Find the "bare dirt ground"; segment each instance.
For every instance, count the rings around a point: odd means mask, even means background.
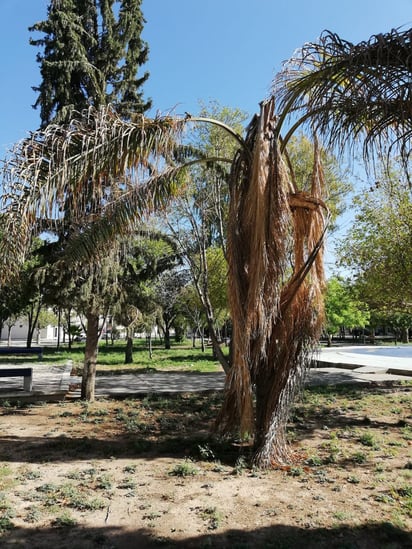
[[[269,471],[254,470],[249,467],[250,449],[226,441],[216,440],[209,434],[221,400],[220,393],[152,396],[133,400],[107,400],[89,404],[76,401],[59,403],[0,407],[0,546],[6,548],[150,548],[155,547],[306,548],[412,548],[412,394],[410,385],[385,390],[381,388],[308,389],[294,411],[289,428],[290,443],[297,457],[294,465]]]

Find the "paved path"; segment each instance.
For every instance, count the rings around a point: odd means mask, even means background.
[[[335,347],[321,350],[317,355],[317,365],[309,371],[306,383],[312,385],[361,384],[407,381],[412,381],[412,358],[384,357],[355,354],[350,347]],[[223,390],[225,378],[224,372],[206,373],[184,372],[150,372],[143,373],[116,375],[98,375],[96,381],[96,397],[128,397],[139,396],[151,393],[172,393]],[[36,398],[46,400],[63,400],[68,393],[71,398],[78,398],[80,394],[79,386],[81,378],[70,375],[71,363],[61,366],[52,366],[45,364],[37,364],[33,366],[33,393],[25,393],[22,389],[22,378],[1,378],[0,400]]]

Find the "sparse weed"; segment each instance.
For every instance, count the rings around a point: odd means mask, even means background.
[[[198,475],[199,471],[190,460],[186,460],[182,463],[180,463],[175,466],[169,473],[169,475],[181,477],[193,476]]]
[[[35,506],[30,506],[27,510],[26,514],[24,518],[24,521],[30,523],[35,523],[39,522],[42,518],[42,513],[39,507]]]
[[[318,456],[315,455],[310,457],[304,462],[308,465],[311,466],[316,466],[314,467],[320,466],[323,464],[322,459]]]
[[[366,462],[367,461],[367,457],[365,453],[361,452],[357,452],[352,455],[351,460],[356,463],[361,464]]]
[[[209,446],[208,444],[200,445],[199,443],[198,447],[199,453],[202,459],[206,461],[213,461],[216,459],[213,451]]]
[[[18,479],[21,481],[32,480],[37,480],[41,478],[41,473],[39,472],[41,471],[24,468],[19,471]]]
[[[133,490],[135,489],[137,485],[135,481],[134,480],[130,478],[127,478],[123,480],[118,486],[119,489],[128,490]]]
[[[77,526],[77,520],[73,518],[69,512],[65,511],[60,516],[56,517],[53,523],[54,526],[60,528],[71,528],[75,526]]]
[[[0,534],[10,530],[15,527],[14,526],[11,520],[14,516],[14,512],[13,508],[6,498],[6,494],[0,494]]]
[[[133,464],[134,465],[128,465],[123,468],[123,472],[125,473],[132,474],[136,472],[137,466]]]
[[[304,472],[303,468],[302,467],[298,467],[294,466],[296,467],[291,467],[289,471],[287,472],[288,476],[297,477],[301,476]]]
[[[378,449],[380,447],[379,446],[375,438],[374,434],[373,434],[369,432],[366,432],[361,434],[358,440],[362,445],[370,447],[374,449]]]
[[[0,467],[0,490],[5,490],[11,487],[15,482],[12,475],[12,470],[9,465],[5,464],[1,464]]]
[[[243,456],[239,456],[236,461],[234,468],[232,471],[233,476],[234,475],[240,475],[244,472],[248,465],[246,458]]]
[[[213,530],[217,529],[220,525],[223,519],[223,514],[215,507],[207,507],[200,509],[200,513],[199,513],[203,520],[208,521],[208,529]]]
[[[112,480],[110,476],[111,475],[102,475],[96,478],[96,487],[97,489],[106,490],[110,490],[112,487]]]
[[[333,514],[333,516],[336,520],[341,521],[346,521],[350,519],[352,517],[347,513],[342,511],[338,511]]]

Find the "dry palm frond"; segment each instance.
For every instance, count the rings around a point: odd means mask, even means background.
[[[31,239],[42,228],[45,219],[50,227],[54,224],[57,228],[68,217],[72,226],[83,227],[100,215],[103,208],[120,196],[128,189],[137,187],[158,169],[163,169],[165,162],[169,160],[183,130],[184,121],[169,117],[150,119],[140,116],[134,118],[133,122],[125,122],[118,117],[111,108],[103,108],[97,111],[93,109],[84,112],[66,126],[51,125],[43,131],[34,132],[30,137],[17,144],[4,168],[5,185],[2,200],[5,226],[1,252],[6,264],[17,265],[23,260]],[[142,206],[155,205],[161,202],[160,193],[171,190],[171,183],[157,186],[147,181],[145,189],[137,192]],[[135,199],[133,204],[138,205],[139,200]],[[164,182],[169,178],[163,177]]]
[[[311,124],[316,130],[328,138],[329,143],[339,148],[356,143],[357,138],[363,139],[365,158],[386,147],[397,147],[406,157],[409,151],[408,145],[412,132],[412,97],[411,93],[412,58],[410,54],[412,45],[412,29],[402,31],[396,30],[371,37],[368,41],[354,45],[327,31],[321,37],[318,43],[307,43],[285,66],[274,81],[274,93],[279,100],[279,111],[298,118],[297,124],[305,121]]]

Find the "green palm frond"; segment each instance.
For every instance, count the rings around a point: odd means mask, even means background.
[[[97,257],[102,257],[118,242],[122,241],[137,231],[152,212],[162,209],[184,189],[184,177],[186,166],[180,166],[173,168],[168,168],[160,173],[148,178],[143,184],[132,187],[106,206],[98,217],[69,239],[65,248],[65,255],[68,260],[75,261],[95,261]]]
[[[412,65],[412,29],[402,31],[397,30],[374,36],[367,41],[355,45],[326,30],[318,42],[306,44],[285,66],[275,79],[273,91],[278,100],[278,111],[285,116],[291,114],[300,122],[308,122],[333,145],[339,148],[356,143],[357,139],[363,139],[365,158],[387,145],[389,149],[395,148],[406,154],[405,143],[409,142],[412,130],[412,91],[411,87]]]

